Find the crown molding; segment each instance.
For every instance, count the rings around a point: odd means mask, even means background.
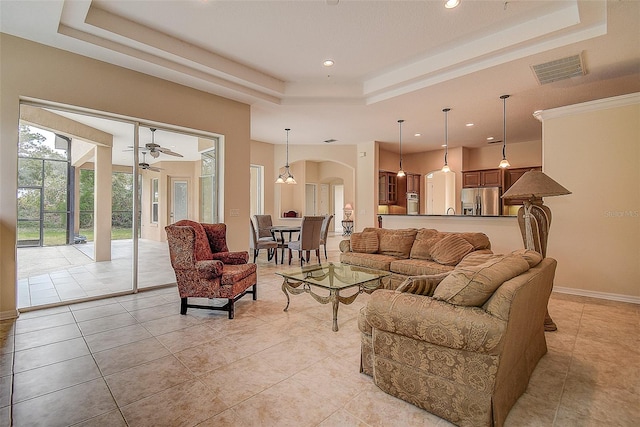
[[[533,116],[537,119],[542,122],[545,120],[568,116],[606,109],[623,107],[631,105],[640,104],[640,92],[628,94],[581,103],[547,110],[538,111],[533,113]]]

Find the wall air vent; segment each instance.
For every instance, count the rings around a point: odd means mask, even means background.
[[[579,76],[582,76],[586,74],[581,54],[568,57],[532,66],[531,67],[540,85],[551,83],[557,81]]]

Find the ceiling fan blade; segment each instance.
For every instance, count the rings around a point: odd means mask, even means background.
[[[164,154],[165,154],[178,157],[182,157],[184,156],[180,154],[176,152],[175,152],[170,149],[162,147],[160,147],[156,149],[156,150]]]

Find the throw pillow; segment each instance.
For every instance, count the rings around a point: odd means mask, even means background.
[[[532,268],[538,264],[542,261],[542,255],[536,251],[532,250],[525,249],[521,249],[512,252],[512,254],[522,256],[528,263],[530,268]]]
[[[473,267],[484,263],[491,260],[503,257],[505,256],[502,254],[493,254],[488,248],[483,250],[473,251],[464,257],[456,266],[456,268],[467,267]]]
[[[420,229],[417,234],[411,248],[410,257],[412,259],[431,260],[431,250],[437,241],[439,241],[443,236],[443,234],[433,229]]]
[[[435,289],[440,283],[449,273],[448,272],[435,275],[425,275],[408,277],[404,282],[399,285],[396,291],[400,292],[426,296],[432,296]]]
[[[379,234],[379,253],[402,258],[408,258],[417,233],[417,229],[404,229],[394,230],[382,229]]]
[[[489,299],[496,289],[506,281],[528,270],[529,266],[522,256],[516,255],[509,255],[491,260],[474,267],[457,268],[441,281],[434,293],[433,298],[462,306],[481,306]]]
[[[468,254],[473,251],[474,247],[467,241],[461,237],[455,234],[449,234],[434,245],[431,251],[431,258],[440,264],[447,265],[456,265]]]
[[[377,233],[368,231],[368,232],[353,233],[350,238],[351,242],[351,248],[352,252],[365,253],[373,254],[377,252],[379,248],[379,245]]]

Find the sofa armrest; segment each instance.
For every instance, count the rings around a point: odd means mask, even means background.
[[[507,322],[490,315],[481,308],[456,306],[443,301],[439,301],[430,297],[382,289],[373,292],[364,312],[367,321],[373,328],[405,336],[448,348],[492,354],[497,354],[506,328]]]
[[[221,261],[217,260],[204,260],[202,261],[198,261],[195,263],[195,267],[198,272],[199,276],[204,279],[212,279],[218,277],[222,275],[224,265]]]
[[[231,265],[244,264],[248,263],[249,256],[247,251],[239,251],[237,252],[221,252],[213,253],[213,259],[222,261],[222,263]]]
[[[350,240],[346,239],[344,240],[342,240],[339,244],[339,248],[342,253],[349,252],[351,252],[351,249]]]

